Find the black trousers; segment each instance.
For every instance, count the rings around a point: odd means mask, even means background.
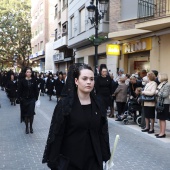
[[[116,102],[117,105],[118,115],[121,115],[124,111],[126,103],[127,102]]]

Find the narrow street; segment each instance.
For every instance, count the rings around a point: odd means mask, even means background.
[[[24,123],[20,123],[20,112],[19,105],[15,106],[11,106],[9,100],[6,96],[5,92],[0,91],[0,104],[1,102],[0,114],[0,170],[48,170],[47,166],[41,163],[43,153],[45,145],[50,124],[51,118],[54,108],[56,104],[56,99],[57,98],[53,97],[51,102],[46,95],[41,97],[41,107],[36,112],[33,128],[35,133],[26,135],[25,132],[25,127]],[[120,134],[120,138],[117,149],[115,153],[114,162],[114,169],[117,170],[170,170],[170,134],[169,132],[166,139],[156,139],[153,135],[149,135],[145,133],[140,132],[140,128],[135,125],[125,125],[121,122],[117,122],[113,119],[109,119],[110,144],[112,148],[116,134]]]

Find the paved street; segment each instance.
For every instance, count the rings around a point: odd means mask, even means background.
[[[34,126],[34,134],[25,135],[25,125],[20,123],[20,114],[19,105],[15,106],[11,106],[9,101],[3,91],[0,91],[0,102],[2,106],[0,109],[0,170],[48,170],[47,166],[41,163],[42,157],[50,123],[53,110],[56,104],[56,98],[53,97],[52,101],[49,101],[47,96],[41,97],[41,108],[38,109],[35,117]],[[110,143],[112,148],[115,136],[119,133],[120,138],[114,159],[114,169],[117,170],[170,170],[170,132],[166,132],[168,133],[167,139],[156,139],[153,135],[149,135],[140,131],[140,128],[135,125],[123,125],[122,122],[117,122],[113,119],[109,119]]]

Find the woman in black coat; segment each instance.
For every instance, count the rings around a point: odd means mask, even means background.
[[[49,99],[51,102],[51,98],[54,93],[55,81],[53,77],[52,73],[50,73],[47,80],[46,87],[48,91],[47,92],[48,96],[49,94]]]
[[[55,80],[55,88],[56,92],[57,102],[59,101],[61,97],[61,93],[64,86],[63,75],[60,71],[58,78]]]
[[[33,129],[32,126],[35,113],[35,103],[38,98],[38,88],[37,83],[35,79],[31,77],[32,73],[32,69],[28,67],[24,69],[25,76],[24,78],[19,80],[18,87],[18,100],[20,101],[21,115],[21,123],[23,119],[24,120],[26,127],[25,133],[27,134],[29,133],[28,124],[30,121],[30,133],[33,133]]]
[[[44,96],[45,90],[45,81],[44,74],[42,72],[39,76],[39,87],[41,91],[41,94],[39,94]]]
[[[17,82],[14,78],[14,76],[12,73],[11,78],[8,82],[7,87],[8,95],[10,99],[11,105],[15,105],[14,106],[16,105],[17,91]]]
[[[66,170],[103,170],[103,161],[108,161],[110,157],[109,139],[108,130],[108,126],[107,119],[105,111],[102,107],[102,103],[96,97],[92,92],[94,85],[94,74],[92,70],[88,65],[77,66],[77,64],[70,67],[66,84],[65,93],[67,96],[61,99],[58,103],[54,111],[52,119],[48,137],[47,142],[44,153],[42,162],[47,163],[48,167],[52,170],[59,170],[57,169]]]
[[[100,72],[99,70],[100,75],[98,76],[96,80],[95,85],[96,94],[101,97],[104,102],[104,106],[107,111],[108,107],[112,108],[113,104],[112,103],[112,80],[110,76],[109,74],[108,76],[108,71],[106,67],[100,68]],[[111,110],[112,112],[112,109]],[[112,113],[111,114],[112,116]]]

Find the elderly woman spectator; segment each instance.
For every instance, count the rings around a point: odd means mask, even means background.
[[[119,78],[119,84],[113,95],[114,96],[116,96],[116,101],[118,112],[118,116],[117,114],[118,119],[115,120],[117,121],[121,121],[121,115],[123,114],[127,100],[127,91],[128,87],[125,83],[125,78],[121,78],[120,80]]]
[[[164,108],[162,112],[158,110],[157,111],[157,119],[159,119],[160,129],[160,130],[159,134],[154,135],[158,138],[165,138],[166,136],[165,132],[166,128],[166,121],[168,117],[169,111],[170,101],[169,97],[170,93],[170,84],[168,82],[168,78],[167,74],[159,74],[158,77],[158,79],[160,83],[158,87],[157,86],[157,90],[156,93],[158,97],[157,101],[159,101],[160,97],[164,98],[163,99],[163,104]]]
[[[145,129],[142,130],[142,132],[148,132],[149,134],[154,133],[154,129],[155,113],[155,101],[144,101],[144,105],[143,103],[144,108],[145,120],[146,125]],[[156,91],[157,85],[155,81],[155,76],[153,72],[148,72],[147,75],[148,79],[148,83],[146,85],[144,89],[144,91],[142,91],[142,95],[151,96],[155,95]],[[151,125],[150,127],[150,123],[151,121]]]

